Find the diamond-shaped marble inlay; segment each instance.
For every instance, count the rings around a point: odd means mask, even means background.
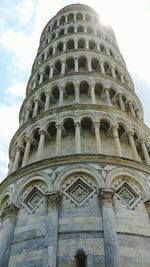
[[[27,208],[27,210],[31,213],[39,206],[44,197],[41,191],[36,187],[34,187],[28,194],[24,199],[22,203],[25,208]]]
[[[130,208],[132,209],[137,203],[140,200],[141,196],[129,185],[127,181],[124,182],[120,185],[119,186],[117,190],[116,191],[117,196]]]
[[[90,197],[94,194],[95,190],[95,189],[84,180],[80,177],[79,177],[74,181],[64,190],[64,194],[69,198],[75,203],[79,206],[80,206]]]

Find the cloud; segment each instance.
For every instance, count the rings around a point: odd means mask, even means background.
[[[33,15],[34,9],[35,4],[34,1],[30,0],[24,0],[20,2],[16,9],[17,9],[19,17],[20,23],[21,25],[25,25],[25,24],[29,23],[29,22]]]
[[[13,80],[11,85],[6,89],[6,93],[9,94],[10,94],[17,97],[18,96],[24,98],[22,97],[26,97],[25,96],[26,83],[17,81],[18,80]]]

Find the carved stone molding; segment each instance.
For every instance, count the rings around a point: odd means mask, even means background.
[[[107,207],[105,208],[109,207],[113,207],[113,198],[115,194],[115,190],[110,188],[111,189],[100,189],[99,191],[99,195],[98,195],[100,202],[100,203],[102,207]]]
[[[53,209],[57,209],[59,206],[61,200],[61,196],[59,192],[60,191],[51,191],[53,192],[49,192],[45,193],[45,196],[47,203],[48,208]]]
[[[4,208],[0,217],[2,221],[10,220],[8,221],[12,222],[15,222],[19,208],[19,207],[14,204],[11,204],[9,205]]]

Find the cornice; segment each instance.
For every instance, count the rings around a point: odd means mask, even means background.
[[[72,155],[62,156],[44,159],[45,160],[38,161],[21,168],[9,175],[4,179],[0,185],[0,192],[2,192],[12,183],[19,179],[23,176],[25,176],[40,170],[42,171],[46,168],[69,164],[68,165],[79,163],[90,163],[105,164],[114,165],[120,167],[120,166],[129,168],[134,169],[134,170],[143,172],[150,175],[150,166],[147,165],[141,162],[135,161],[130,159],[126,159],[122,157],[110,156],[102,154],[75,154],[77,155]]]

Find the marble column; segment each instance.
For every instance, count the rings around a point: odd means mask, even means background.
[[[91,58],[87,58],[88,71],[91,72],[92,70],[91,62]]]
[[[40,138],[38,146],[37,155],[37,160],[41,160],[43,157],[44,148],[44,144],[46,132],[45,133],[44,129],[41,129],[39,130]]]
[[[80,93],[79,84],[75,84],[75,103],[80,103]]]
[[[39,99],[35,99],[33,113],[32,117],[33,117],[37,116],[38,112],[39,103]]]
[[[99,53],[100,51],[100,47],[99,43],[96,44],[97,50]]]
[[[75,72],[78,72],[79,70],[78,62],[78,58],[73,59],[75,60]]]
[[[116,225],[113,207],[113,198],[115,194],[114,190],[112,189],[100,189],[99,194],[99,198],[102,209],[103,221],[104,242],[105,253],[105,257],[106,267],[121,267],[120,262],[119,247],[117,234],[116,229]]]
[[[133,160],[134,159],[138,161],[139,161],[139,157],[137,151],[135,143],[133,136],[134,136],[134,130],[133,132],[132,130],[128,132],[129,143],[130,143],[131,148],[133,156]]]
[[[44,74],[45,73],[40,73],[40,77],[39,84],[41,84],[43,82]]]
[[[0,250],[0,266],[3,267],[8,267],[9,258],[10,254],[11,247],[13,239],[15,226],[17,215],[19,208],[19,207],[14,204],[10,204],[4,208],[1,215],[1,223],[2,221],[1,231]]]
[[[31,144],[33,140],[32,137],[28,136],[24,138],[26,139],[25,140],[26,144],[24,154],[22,163],[22,167],[23,167],[27,164],[30,151]]]
[[[54,65],[50,66],[50,73],[49,78],[52,78],[54,73],[54,66],[52,66]]]
[[[89,50],[89,42],[90,41],[86,40],[86,49]]]
[[[94,123],[95,133],[96,141],[96,145],[97,153],[101,153],[101,146],[100,131],[100,123],[98,122],[96,123]]]
[[[59,156],[60,155],[61,143],[62,128],[62,126],[60,125],[56,125],[57,130],[56,141],[56,156]]]
[[[108,106],[112,106],[110,97],[109,92],[110,87],[109,89],[109,87],[105,87],[105,95],[106,101]]]
[[[118,130],[119,126],[117,125],[113,125],[112,128],[113,133],[113,137],[115,142],[116,156],[122,157],[122,154],[120,142],[118,134]]]
[[[63,106],[63,99],[64,87],[63,86],[59,88],[59,107]]]
[[[81,153],[81,143],[80,128],[80,123],[79,122],[75,122],[75,140],[76,152],[77,154]]]
[[[65,60],[61,60],[61,73],[62,75],[65,74],[65,66],[66,64]]]
[[[66,42],[64,42],[63,45],[63,52],[66,51]]]
[[[24,147],[19,145],[16,147],[16,150],[15,159],[13,165],[12,172],[16,171],[18,168],[19,163],[21,154],[21,151],[23,151]]]
[[[95,84],[91,84],[90,86],[91,90],[91,98],[92,104],[96,104],[95,91]]]
[[[45,197],[47,202],[47,218],[45,236],[44,242],[45,252],[45,257],[43,257],[43,267],[56,267],[57,265],[57,257],[58,251],[57,253],[58,239],[58,217],[59,207],[61,199],[60,193],[57,191],[53,191],[51,192],[45,193]]]
[[[101,60],[100,62],[100,66],[101,72],[103,74],[105,74],[104,64]]]
[[[124,103],[122,98],[122,94],[120,93],[119,92],[118,97],[119,105],[121,110],[124,111],[125,111],[125,108]]]
[[[32,110],[29,106],[28,108],[26,108],[25,118],[24,123],[26,123],[29,119],[31,109]]]
[[[45,92],[46,97],[44,109],[45,112],[49,110],[50,96],[50,92]]]
[[[142,150],[143,154],[146,164],[150,165],[150,158],[146,147],[146,143],[145,145],[146,141],[145,138],[141,138],[139,141],[139,142],[141,145]]]
[[[136,116],[140,121],[141,119],[141,117],[139,109],[136,109],[135,112]]]
[[[113,79],[114,78],[116,78],[116,75],[114,67],[111,67],[111,71]]]
[[[135,112],[131,101],[128,102],[128,103],[131,114],[135,117]]]

